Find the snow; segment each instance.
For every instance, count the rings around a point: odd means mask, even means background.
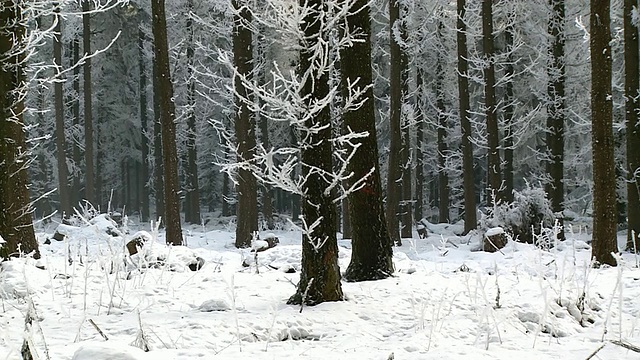
[[[494,227],[488,229],[485,234],[488,237],[494,236],[496,235],[505,233],[504,229],[500,227]]]
[[[342,284],[347,300],[302,308],[285,304],[294,291],[300,272],[300,231],[290,230],[272,231],[281,240],[277,246],[256,254],[234,248],[234,229],[194,226],[185,228],[186,247],[164,246],[164,234],[149,231],[149,224],[128,224],[132,231],[147,230],[149,236],[140,253],[128,258],[124,244],[133,236],[104,234],[113,223],[101,220],[68,229],[66,241],[43,244],[56,228],[37,229],[45,270],[36,268],[33,259],[14,259],[0,264],[0,359],[18,360],[23,339],[28,299],[32,299],[37,315],[29,334],[41,360],[46,349],[51,359],[69,360],[132,359],[138,360],[201,359],[387,359],[392,355],[397,359],[584,359],[605,343],[597,355],[602,359],[638,359],[640,355],[609,342],[616,339],[640,346],[640,272],[635,255],[623,254],[623,267],[590,269],[590,235],[583,232],[567,233],[568,240],[547,251],[531,245],[511,242],[499,253],[476,252],[481,235],[459,236],[457,227],[431,223],[429,237],[407,239],[402,247],[394,248],[395,275],[385,280]],[[350,241],[339,239],[339,265],[345,271],[351,257]],[[148,354],[132,346],[140,335],[140,327],[151,350]],[[206,261],[200,271],[191,271],[185,264],[199,257]],[[92,320],[109,339],[105,341],[88,320]],[[242,264],[248,259],[254,261],[247,267]]]
[[[0,244],[3,244],[7,242],[2,238],[2,237],[0,234]]]

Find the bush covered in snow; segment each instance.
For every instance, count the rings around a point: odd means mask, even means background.
[[[536,236],[547,232],[542,229],[551,229],[554,225],[554,215],[551,209],[550,203],[546,196],[545,191],[541,188],[532,188],[528,185],[523,191],[514,191],[514,198],[513,202],[499,204],[489,209],[488,214],[482,216],[480,224],[482,230],[497,227],[501,227],[511,234],[516,241],[528,243],[532,243],[536,242]]]

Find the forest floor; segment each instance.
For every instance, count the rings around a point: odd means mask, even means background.
[[[500,252],[491,254],[477,251],[480,237],[456,237],[456,226],[432,225],[427,239],[405,239],[402,247],[394,248],[395,275],[385,280],[342,284],[346,301],[320,304],[314,307],[287,306],[286,301],[295,291],[301,255],[300,230],[285,225],[273,232],[281,240],[279,245],[256,255],[234,247],[233,223],[221,220],[214,225],[185,227],[186,247],[166,247],[162,231],[154,233],[149,224],[128,223],[127,229],[105,232],[113,225],[102,216],[85,225],[63,227],[66,240],[44,243],[56,230],[55,224],[37,225],[42,260],[16,259],[0,264],[0,359],[19,359],[25,333],[36,359],[74,360],[187,359],[404,359],[586,359],[600,348],[593,359],[640,359],[640,355],[620,344],[640,345],[640,270],[637,257],[625,252],[622,266],[593,269],[589,266],[589,235],[579,231],[567,234],[568,240],[544,251],[532,245],[511,242]],[[124,244],[139,230],[147,230],[151,239],[138,254],[128,258]],[[339,264],[344,272],[350,260],[350,241],[339,240]],[[199,256],[206,262],[197,272],[185,266]],[[33,314],[32,326],[25,332],[25,314]],[[147,354],[137,347],[149,346]]]

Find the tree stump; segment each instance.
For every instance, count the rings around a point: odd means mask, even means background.
[[[506,246],[508,240],[505,231],[500,227],[495,227],[487,230],[484,237],[483,242],[483,251],[492,253],[498,251]]]

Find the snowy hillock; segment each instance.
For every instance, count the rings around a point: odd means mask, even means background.
[[[193,226],[185,230],[186,246],[165,246],[163,232],[142,223],[137,230],[147,230],[139,252],[131,257],[124,245],[140,234],[105,234],[106,221],[68,226],[65,240],[41,245],[41,268],[31,259],[14,259],[0,264],[0,359],[18,360],[25,335],[40,358],[63,360],[112,359],[266,359],[389,359],[392,353],[395,359],[585,359],[596,351],[600,359],[639,359],[639,354],[618,344],[640,345],[640,270],[636,256],[622,253],[622,267],[591,269],[589,235],[584,233],[567,233],[568,240],[546,251],[530,244],[510,242],[499,252],[472,251],[482,239],[480,234],[460,236],[455,228],[433,223],[427,239],[412,238],[394,249],[395,276],[384,280],[342,284],[346,301],[304,307],[285,305],[300,277],[301,232],[288,229],[272,231],[281,243],[260,253],[234,247],[234,232],[224,228]],[[340,240],[338,260],[343,272],[351,259],[349,240]],[[186,263],[199,258],[204,262],[200,270],[191,272]],[[25,333],[25,316],[31,305],[36,315]],[[53,229],[37,235],[41,242],[52,235]]]

